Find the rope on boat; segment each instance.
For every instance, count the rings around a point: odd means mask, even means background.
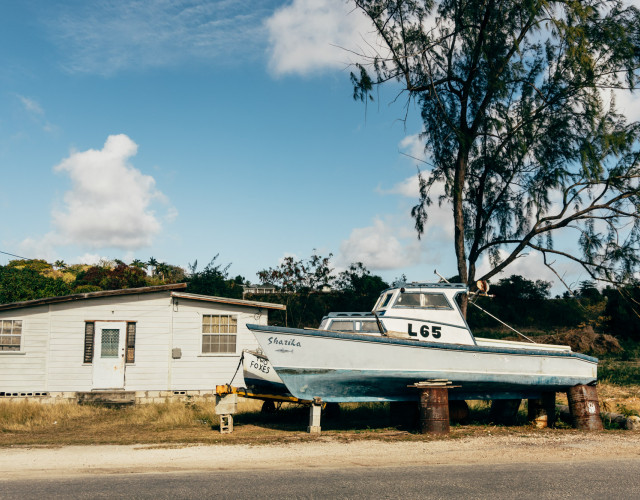
[[[481,307],[475,303],[471,299],[467,302],[473,305],[480,310],[500,323],[519,335],[526,339],[532,343],[537,344],[537,343],[527,336],[517,330],[498,318]],[[439,276],[441,280],[445,281],[446,283],[450,282],[436,271],[438,270],[434,270],[434,273]],[[472,295],[469,291],[467,295]]]
[[[473,305],[489,316],[501,323],[501,324],[505,326],[519,335],[520,335],[531,342],[532,343],[537,344],[537,343],[528,337],[512,327],[492,314],[487,311],[469,299],[469,303]]]
[[[243,351],[240,357],[238,364],[234,373],[228,385],[230,386],[235,378],[239,370],[239,369],[243,362],[244,358],[244,351]]]

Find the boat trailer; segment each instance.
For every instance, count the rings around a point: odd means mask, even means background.
[[[300,399],[293,396],[277,395],[259,393],[255,393],[244,387],[236,387],[229,384],[216,386],[216,414],[220,415],[220,433],[231,433],[233,430],[233,415],[237,410],[237,397],[239,396],[244,398],[261,400],[264,402],[261,411],[264,413],[271,413],[279,409],[284,402],[298,404],[307,406],[311,406],[313,413],[313,407],[318,406],[321,410],[326,404],[316,401]]]

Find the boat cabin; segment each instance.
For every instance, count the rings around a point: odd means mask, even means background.
[[[467,292],[468,288],[462,284],[438,283],[410,283],[383,291],[373,309],[373,313],[380,321],[386,333],[390,336],[433,342],[475,345],[476,343],[463,316],[456,300],[457,295]]]

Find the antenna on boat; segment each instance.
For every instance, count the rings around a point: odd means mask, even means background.
[[[500,323],[519,335],[526,339],[532,343],[537,344],[537,343],[527,336],[512,327],[506,323],[484,309],[471,300],[467,301],[480,310]],[[489,284],[485,281],[478,281],[478,287],[485,296],[489,288]],[[436,271],[438,270],[434,270],[434,273],[439,276],[442,281],[448,283],[450,282]],[[466,292],[470,295],[478,295],[468,292]]]
[[[435,274],[440,277],[440,281],[445,281],[443,282],[449,283],[449,281],[440,274],[439,274],[437,270],[438,269],[434,270],[434,274]]]

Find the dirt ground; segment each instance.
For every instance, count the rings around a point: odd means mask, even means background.
[[[155,445],[139,445],[119,446],[115,445],[50,447],[5,447],[0,454],[0,468],[3,472],[0,481],[21,478],[66,477],[99,474],[115,474],[265,469],[316,468],[431,465],[443,464],[479,464],[573,462],[604,460],[640,459],[640,433],[620,432],[574,433],[559,433],[550,430],[530,434],[499,436],[488,435],[457,439],[444,438],[425,441],[389,442],[373,440],[344,442],[333,436],[320,435],[312,441],[281,445],[173,445],[166,447]]]

